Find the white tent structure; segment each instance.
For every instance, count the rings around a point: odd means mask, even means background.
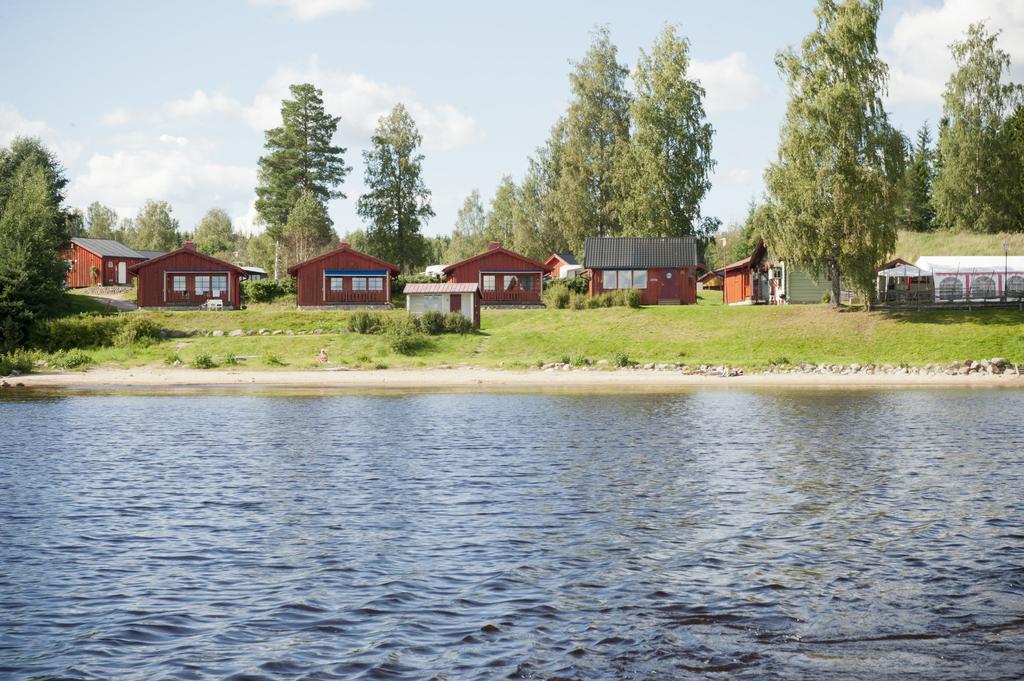
[[[916,263],[916,267],[931,272],[934,282],[935,301],[939,302],[984,301],[1019,301],[1024,299],[1024,256],[921,256]]]
[[[877,301],[884,303],[932,302],[934,285],[932,272],[912,265],[900,265],[878,271],[877,276]]]

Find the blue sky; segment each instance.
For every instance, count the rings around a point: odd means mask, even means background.
[[[376,0],[221,0],[217,2],[101,2],[79,3],[6,0],[0,8],[0,145],[20,133],[40,136],[58,153],[72,178],[68,202],[82,208],[96,199],[131,216],[147,198],[169,200],[184,229],[192,229],[208,208],[224,207],[242,229],[252,229],[256,161],[262,152],[263,130],[279,123],[279,105],[289,83],[310,81],[323,89],[329,110],[344,117],[336,140],[348,148],[347,161],[354,168],[343,189],[349,197],[329,206],[339,233],[361,227],[354,202],[362,190],[362,154],[378,116],[402,100],[411,110],[424,136],[425,176],[437,215],[425,229],[430,234],[449,232],[465,195],[476,187],[488,202],[502,174],[520,177],[530,155],[567,104],[569,62],[584,55],[594,25],[608,25],[622,61],[633,67],[640,48],[648,48],[665,22],[675,23],[692,42],[693,73],[707,87],[709,117],[716,130],[713,155],[719,164],[703,211],[729,222],[743,217],[749,199],[760,194],[763,168],[774,157],[786,94],[772,61],[777,50],[797,43],[814,25],[813,0],[692,2],[688,1],[428,2]],[[1014,57],[1014,79],[1024,81],[1024,0],[889,0],[878,38],[892,75],[887,105],[894,121],[908,133],[940,116],[942,87],[952,67],[946,46],[977,19],[1003,30],[1002,45]]]

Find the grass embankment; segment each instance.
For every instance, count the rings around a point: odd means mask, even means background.
[[[117,366],[160,364],[175,354],[188,365],[199,355],[208,355],[222,367],[226,357],[242,357],[241,366],[311,368],[320,349],[326,347],[331,365],[367,368],[466,365],[489,367],[523,368],[549,362],[626,358],[639,363],[725,364],[754,370],[778,363],[887,364],[912,366],[1000,356],[1024,363],[1024,312],[1004,309],[915,313],[835,312],[824,306],[783,306],[729,307],[714,304],[718,294],[708,293],[697,306],[566,310],[483,310],[481,332],[465,336],[448,334],[429,337],[415,354],[407,356],[392,352],[385,337],[346,332],[347,312],[307,312],[276,305],[254,305],[243,311],[209,312],[136,312],[173,331],[291,330],[295,335],[236,336],[172,338],[139,347],[88,349],[95,363]]]
[[[987,234],[962,233],[947,231],[939,231],[927,233],[899,231],[895,255],[912,263],[922,256],[1000,256],[1004,255],[1004,243],[1009,244],[1009,255],[1024,255],[1024,233]]]

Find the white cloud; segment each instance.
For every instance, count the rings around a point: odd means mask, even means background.
[[[756,172],[749,168],[730,168],[724,172],[724,179],[727,183],[738,186],[743,186],[750,185],[757,177]]]
[[[940,7],[919,7],[903,11],[896,21],[891,38],[883,44],[883,56],[890,65],[890,99],[894,101],[934,103],[940,101],[946,83],[955,66],[948,47],[952,42],[962,39],[969,25],[979,21],[986,21],[990,30],[1004,30],[999,39],[999,46],[1009,53],[1014,66],[1013,73],[1014,79],[1019,81],[1024,75],[1024,0],[945,0]]]
[[[748,108],[765,90],[755,74],[751,59],[743,52],[734,52],[723,58],[712,61],[692,60],[688,74],[700,80],[706,91],[705,107],[708,113],[738,111]]]
[[[120,126],[128,123],[131,119],[131,115],[129,111],[123,107],[119,107],[103,114],[100,118],[100,124],[107,126]]]
[[[183,228],[191,230],[209,208],[221,207],[234,215],[244,215],[251,203],[256,179],[256,168],[219,163],[214,160],[215,149],[212,144],[192,142],[183,137],[164,135],[157,137],[136,135],[120,140],[119,149],[110,153],[95,153],[87,162],[85,172],[74,178],[69,189],[70,205],[84,206],[96,201],[112,206],[123,216],[133,216],[147,199],[166,200],[170,202]]]
[[[380,117],[390,111],[397,102],[405,104],[423,136],[425,147],[441,150],[470,143],[478,137],[479,132],[475,119],[450,104],[429,104],[419,101],[410,89],[372,80],[360,74],[321,69],[314,57],[305,68],[280,67],[265,86],[264,90],[253,99],[252,105],[244,109],[243,116],[255,128],[264,129],[280,125],[280,108],[282,99],[289,97],[288,85],[310,81],[323,91],[324,102],[328,111],[341,117],[342,143],[348,144],[345,133],[363,138],[373,132]]]
[[[6,146],[16,137],[21,136],[42,137],[52,135],[53,130],[43,121],[37,121],[31,120],[22,115],[16,108],[11,105],[0,102],[0,146]]]
[[[358,11],[366,8],[370,5],[369,0],[250,0],[252,4],[257,6],[286,8],[295,18],[301,21],[310,21],[332,13]]]
[[[171,118],[194,117],[218,113],[228,113],[239,109],[239,103],[235,100],[218,93],[209,94],[198,88],[190,98],[170,101],[163,109],[163,115]]]

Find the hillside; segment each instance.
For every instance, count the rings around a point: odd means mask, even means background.
[[[943,231],[928,233],[901,231],[898,236],[895,257],[899,257],[912,263],[922,256],[958,255],[975,256],[1004,254],[1004,243],[1009,243],[1009,255],[1024,255],[1024,233],[1004,234],[978,234]]]

